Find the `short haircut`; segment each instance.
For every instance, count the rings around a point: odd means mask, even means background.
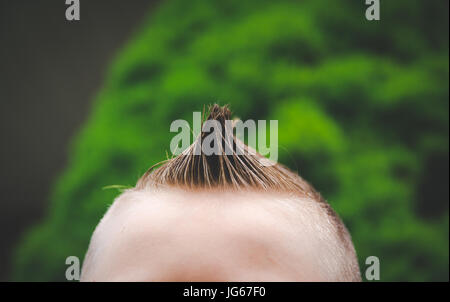
[[[306,181],[298,175],[279,163],[275,163],[271,165],[264,165],[260,163],[267,159],[255,151],[250,153],[251,149],[231,134],[232,153],[225,154],[225,144],[231,144],[222,134],[221,154],[206,155],[202,152],[196,154],[195,149],[200,147],[204,139],[209,133],[203,131],[190,146],[178,156],[167,160],[152,167],[140,178],[136,186],[137,190],[152,187],[171,187],[189,190],[206,190],[210,189],[240,191],[244,190],[288,193],[300,198],[304,198],[315,201],[327,216],[336,235],[338,243],[345,252],[347,259],[341,265],[346,266],[339,271],[345,272],[340,281],[361,281],[360,274],[355,252],[350,235],[340,218],[319,193]],[[223,129],[225,129],[225,121],[231,119],[231,113],[228,107],[215,104],[209,107],[207,120],[214,120],[219,122]]]

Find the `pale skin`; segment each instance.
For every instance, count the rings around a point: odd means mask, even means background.
[[[349,256],[340,246],[329,218],[316,201],[287,194],[260,192],[204,191],[205,190],[189,191],[173,188],[131,190],[121,195],[109,209],[95,230],[83,266],[81,281],[346,281],[346,274],[335,268]]]

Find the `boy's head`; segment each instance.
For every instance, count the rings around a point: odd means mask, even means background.
[[[128,190],[116,199],[95,230],[83,266],[81,281],[360,281],[360,274],[354,248],[349,233],[337,215],[315,189],[296,174],[279,164],[267,165],[261,155],[247,152],[249,148],[233,136],[228,140],[223,136],[221,150],[228,144],[232,146],[232,154],[226,153],[207,155],[195,152],[207,134],[202,133],[188,149],[176,158],[170,160],[155,170],[151,169],[139,180],[135,188]],[[230,117],[229,109],[215,105],[210,109],[209,120],[216,120],[223,126]]]

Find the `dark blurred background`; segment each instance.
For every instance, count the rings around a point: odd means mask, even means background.
[[[10,258],[11,248],[16,244],[26,228],[39,220],[46,208],[51,185],[66,163],[68,141],[86,118],[90,104],[103,80],[107,65],[140,23],[143,17],[152,8],[155,1],[149,0],[109,0],[81,1],[81,20],[77,22],[68,22],[65,18],[66,5],[64,0],[0,0],[0,137],[1,141],[0,158],[0,280],[5,280],[10,268]]]

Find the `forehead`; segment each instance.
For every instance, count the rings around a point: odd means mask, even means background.
[[[165,281],[237,281],[320,280],[320,275],[317,268],[317,252],[321,250],[319,238],[327,235],[327,220],[315,201],[299,199],[286,195],[256,192],[235,192],[209,191],[189,192],[172,189],[163,190],[129,191],[125,193],[116,200],[98,226],[93,236],[83,269],[83,279],[100,280]],[[316,234],[318,230],[324,234]]]

